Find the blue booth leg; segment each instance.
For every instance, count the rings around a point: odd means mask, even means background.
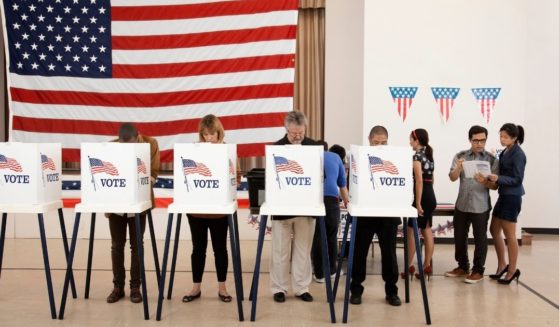
[[[50,306],[52,319],[56,319],[56,311],[52,283],[48,253],[44,224],[43,214],[39,212],[38,216],[38,220],[41,240],[43,255],[45,270],[47,286]]]
[[[253,278],[253,282],[250,296],[252,300],[251,313],[251,321],[255,321],[257,300],[259,277],[261,258],[266,228],[267,216],[263,215],[260,222],[259,229],[259,233],[257,245],[257,250],[256,259]]]
[[[351,217],[352,221],[351,226],[351,234],[349,254],[347,269],[346,284],[343,309],[343,323],[347,323],[348,317],[348,310],[350,287],[353,266],[354,256],[355,242],[357,226],[357,217],[352,217],[348,213],[348,219]]]
[[[419,271],[422,293],[426,322],[429,326],[431,323],[430,312],[429,307],[426,288],[424,275],[421,248],[418,229],[417,220],[412,218],[412,222],[413,226],[415,242],[417,258],[418,267]]]
[[[241,283],[242,276],[240,273],[239,249],[237,243],[235,232],[235,226],[234,222],[233,215],[228,215],[228,221],[230,237],[231,249],[232,253],[233,269],[235,283],[238,311],[239,321],[244,321],[244,316],[242,304],[242,281]]]
[[[140,271],[141,277],[141,281],[143,297],[144,319],[149,320],[148,296],[147,291],[147,282],[145,276],[144,255],[143,240],[143,236],[141,232],[141,227],[140,214],[136,213],[135,217],[136,237],[138,252]]]
[[[161,320],[162,306],[163,305],[164,291],[166,272],[167,263],[169,250],[171,233],[172,229],[173,219],[173,213],[169,213],[168,219],[168,223],[165,241],[164,248],[163,258],[161,270],[161,275],[159,281],[159,288],[157,309],[156,316],[156,320],[159,321]]]
[[[318,217],[322,246],[322,254],[323,270],[325,278],[325,284],[326,290],[327,300],[329,304],[331,319],[331,323],[336,323],[335,311],[331,283],[331,276],[328,249],[328,242],[326,234],[325,219],[322,215],[322,217]]]
[[[175,237],[173,249],[173,255],[171,264],[170,275],[168,290],[167,299],[170,300],[172,296],[173,287],[174,283],[174,280],[176,265],[178,248],[179,242],[181,223],[181,218],[182,214],[178,214],[177,219],[177,221],[175,233]]]
[[[87,299],[89,298],[90,283],[91,277],[92,261],[93,255],[94,239],[95,231],[96,217],[96,213],[92,213],[91,216],[91,220],[89,240],[88,258],[87,263],[86,279],[85,288],[85,293],[84,298]]]

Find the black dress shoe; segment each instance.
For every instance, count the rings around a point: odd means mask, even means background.
[[[130,293],[130,301],[133,303],[141,303],[143,300],[142,295],[139,289],[140,288],[131,288]]]
[[[125,293],[123,289],[121,288],[115,287],[111,292],[107,299],[106,298],[107,303],[114,303],[118,301],[125,296]]]
[[[277,302],[281,303],[285,302],[285,294],[282,292],[278,292],[273,295],[273,298],[276,303]]]
[[[362,299],[361,295],[357,295],[351,294],[350,297],[349,302],[352,304],[356,305],[360,305],[362,303]]]
[[[313,301],[313,297],[312,296],[309,292],[306,292],[300,295],[296,295],[296,297],[301,299],[302,300],[306,302],[311,302]]]
[[[390,305],[395,306],[399,306],[401,305],[401,301],[398,295],[394,294],[392,295],[388,295],[386,296],[386,300]]]

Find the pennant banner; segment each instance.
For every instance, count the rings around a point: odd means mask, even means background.
[[[483,116],[487,124],[489,124],[492,112],[494,108],[496,100],[499,95],[501,88],[472,88],[472,91],[480,107],[482,116]]]
[[[432,87],[431,89],[436,102],[437,102],[443,122],[447,123],[450,117],[450,112],[454,104],[454,101],[458,95],[460,88],[435,87]]]
[[[405,121],[407,116],[407,111],[411,108],[412,102],[416,94],[418,87],[389,87],[393,100],[397,105],[398,114],[402,117],[403,121]]]

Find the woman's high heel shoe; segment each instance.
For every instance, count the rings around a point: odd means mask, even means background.
[[[426,276],[427,276],[427,281],[430,281],[430,279],[433,273],[432,266],[430,265],[424,267],[424,271],[423,275]],[[422,278],[421,277],[419,273],[415,273],[415,277],[418,279]]]
[[[512,281],[512,280],[516,279],[517,285],[519,281],[519,277],[521,273],[519,269],[517,269],[511,278],[507,280],[508,279],[499,279],[498,282],[499,284],[503,284],[507,285],[511,283]]]
[[[408,274],[410,275],[410,279],[414,280],[413,279],[413,277],[416,270],[414,265],[410,265],[408,269]],[[406,276],[405,272],[401,272],[400,275],[403,280],[404,278],[405,280]]]
[[[507,265],[502,271],[495,274],[490,274],[489,277],[490,279],[494,280],[498,280],[503,276],[501,275],[505,274],[508,270],[509,265]]]

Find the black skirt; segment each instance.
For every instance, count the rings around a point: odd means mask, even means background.
[[[417,218],[418,227],[422,229],[427,228],[427,223],[431,228],[432,224],[433,213],[436,207],[437,203],[432,182],[423,182],[423,187],[421,203],[422,208],[424,211],[424,215]],[[408,222],[408,227],[413,227],[411,218]],[[415,190],[414,192],[414,200],[412,206],[416,207],[415,206],[416,199],[415,198]]]

